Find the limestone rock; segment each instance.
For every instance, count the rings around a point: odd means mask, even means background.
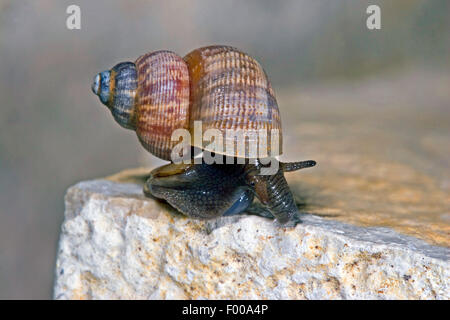
[[[65,218],[62,228],[57,258],[54,297],[58,299],[450,299],[449,266],[450,248],[428,245],[421,240],[398,233],[388,228],[374,227],[363,228],[307,214],[303,215],[303,222],[294,229],[276,228],[271,220],[247,215],[202,221],[185,218],[167,205],[143,196],[142,186],[137,179],[131,183],[103,180],[82,181],[67,190]]]

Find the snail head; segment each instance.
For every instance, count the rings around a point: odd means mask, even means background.
[[[312,160],[304,161],[287,163],[281,162],[279,164],[278,170],[275,174],[269,175],[265,175],[261,174],[261,167],[258,163],[249,169],[246,176],[246,182],[254,192],[256,196],[260,201],[270,212],[280,224],[285,224],[289,222],[296,224],[298,220],[298,209],[296,205],[292,194],[283,173],[316,166],[316,162]]]
[[[270,175],[261,173],[261,169],[265,166],[260,163],[252,164],[247,166],[245,178],[247,185],[254,189],[257,195],[263,203],[269,201],[271,191],[278,189],[282,189],[275,186],[277,184],[282,180],[284,180],[284,173],[312,167],[316,165],[316,162],[313,160],[305,160],[307,161],[289,162],[279,162],[278,171]],[[287,183],[286,186],[287,189]]]

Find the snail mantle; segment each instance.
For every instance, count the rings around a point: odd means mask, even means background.
[[[450,299],[449,278],[450,249],[429,245],[420,240],[402,235],[386,228],[362,228],[306,214],[302,223],[291,229],[276,228],[270,220],[261,217],[244,215],[207,221],[191,220],[180,215],[168,206],[143,196],[141,184],[129,174],[129,179],[113,180],[102,179],[81,182],[68,189],[65,200],[65,219],[62,227],[57,257],[54,299]]]

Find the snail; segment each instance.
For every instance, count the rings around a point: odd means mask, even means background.
[[[144,189],[146,194],[165,199],[185,215],[201,218],[215,217],[223,214],[240,213],[252,202],[255,194],[280,223],[291,221],[298,213],[291,193],[284,177],[284,172],[315,165],[314,161],[291,163],[280,163],[274,158],[282,154],[282,139],[280,114],[273,89],[264,70],[256,60],[238,49],[227,46],[209,46],[194,50],[183,58],[170,51],[158,51],[145,54],[133,62],[121,62],[111,69],[97,74],[92,85],[92,90],[110,110],[115,120],[123,127],[135,131],[140,142],[147,151],[159,158],[171,161],[181,152],[184,158],[192,159],[191,148],[195,148],[215,158],[212,163],[172,163],[152,171]],[[179,130],[183,130],[190,136],[182,144],[172,135]],[[276,165],[270,176],[262,172],[267,168],[267,160]],[[199,123],[201,139],[209,133],[210,140],[197,139]],[[221,189],[219,182],[226,185],[234,181],[229,188]],[[222,164],[220,157],[226,157],[228,164]],[[229,164],[228,159],[232,159],[233,164]],[[211,206],[213,200],[217,203]]]
[[[258,212],[258,214],[267,217],[275,216],[278,223],[284,225],[290,223],[294,225],[298,222],[297,208],[283,172],[289,172],[314,166],[316,161],[309,160],[299,162],[281,163],[277,172],[272,175],[258,175],[258,164],[233,165],[221,164],[168,164],[155,169],[151,173],[144,186],[144,194],[166,200],[171,205],[189,217],[204,219],[209,219],[224,216],[236,215],[246,211],[252,205],[255,193],[263,205],[267,208],[266,212]]]

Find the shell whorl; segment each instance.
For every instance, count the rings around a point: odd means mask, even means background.
[[[255,145],[259,146],[259,139],[264,139],[263,144],[267,144],[267,151],[272,157],[282,154],[282,139],[280,114],[272,87],[264,71],[258,62],[248,55],[232,47],[224,46],[210,46],[197,49],[188,54],[184,58],[189,68],[190,80],[190,129],[193,130],[193,121],[202,120],[203,131],[210,129],[217,129],[221,131],[224,137],[224,143],[234,144],[238,137],[227,134],[232,130],[241,130],[247,134],[251,132],[255,133],[254,137],[249,137],[244,150],[234,149],[235,153],[231,155],[225,148],[223,153],[230,156],[249,158],[248,146]],[[271,129],[279,133],[274,142],[278,144],[278,150],[271,150]],[[265,130],[267,137],[259,136],[259,130]],[[208,145],[197,146],[198,147],[208,150]]]
[[[122,62],[113,67],[111,70],[101,72],[95,77],[92,87],[92,91],[99,96],[101,102],[109,108],[116,121],[123,127],[129,129],[135,129],[135,100],[137,88],[137,73],[134,63],[130,62]]]
[[[138,72],[137,111],[136,132],[142,145],[152,154],[164,160],[170,160],[172,149],[179,141],[171,141],[171,137],[174,130],[182,128],[188,129],[189,125],[189,75],[187,66],[183,59],[174,53],[169,51],[158,51],[141,56],[136,61],[136,67]]]

